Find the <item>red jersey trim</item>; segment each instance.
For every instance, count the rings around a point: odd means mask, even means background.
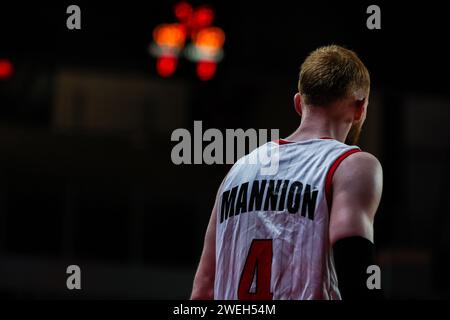
[[[293,142],[289,141],[283,139],[274,140],[276,141],[274,142],[278,144],[281,145],[292,143]]]
[[[332,198],[332,182],[334,174],[336,170],[342,161],[349,156],[357,152],[361,152],[360,148],[356,148],[347,151],[340,155],[333,163],[329,169],[326,176],[325,185],[325,192],[326,200],[328,205],[328,209],[331,210]]]
[[[274,142],[280,145],[288,144],[296,142],[294,141],[290,141],[282,139],[277,139],[279,140],[275,140]],[[334,140],[334,138],[330,137],[322,137],[318,139],[329,139]]]

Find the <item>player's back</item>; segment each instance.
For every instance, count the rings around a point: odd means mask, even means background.
[[[299,142],[288,142],[284,140],[267,143],[236,162],[223,182],[216,204],[217,212],[216,239],[216,270],[214,292],[214,299],[340,299],[329,239],[329,199],[332,175],[339,162],[351,153],[360,150],[354,146],[349,146],[332,139],[313,139]],[[275,172],[271,172],[258,161],[261,154],[275,154],[279,169]]]

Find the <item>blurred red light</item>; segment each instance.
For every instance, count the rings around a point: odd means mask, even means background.
[[[0,59],[0,79],[7,79],[11,77],[13,73],[13,66],[10,60],[6,59]]]
[[[175,71],[177,67],[177,58],[173,56],[162,56],[164,57],[159,57],[157,60],[157,64],[156,66],[158,74],[163,77],[168,77],[172,75]]]
[[[197,63],[196,68],[196,73],[199,79],[206,81],[213,78],[217,69],[217,63],[222,60],[223,54],[223,46],[225,39],[225,34],[222,29],[212,26],[215,16],[214,10],[209,5],[202,5],[195,8],[185,0],[182,0],[173,7],[178,22],[170,24],[161,24],[156,27],[153,32],[153,41],[149,49],[150,53],[157,58],[156,65],[156,69],[158,74],[163,77],[169,77],[175,73],[180,55],[184,53],[187,59]]]
[[[200,61],[197,65],[196,71],[198,76],[200,80],[206,81],[211,79],[214,77],[216,70],[216,63],[211,61]]]
[[[175,5],[175,16],[182,22],[186,22],[192,14],[193,10],[192,6],[189,3],[185,2],[181,2]]]
[[[195,28],[201,28],[206,27],[211,25],[214,19],[214,12],[211,8],[204,6],[203,7],[199,7],[194,13],[194,24]]]

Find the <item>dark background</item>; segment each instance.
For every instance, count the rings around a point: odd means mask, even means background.
[[[371,72],[372,90],[368,116],[360,146],[380,158],[384,171],[384,193],[377,217],[375,234],[383,286],[388,298],[414,299],[450,297],[447,269],[450,253],[449,220],[450,95],[448,89],[449,62],[447,13],[443,2],[374,2],[346,3],[319,1],[254,2],[244,1],[191,1],[193,5],[210,4],[217,14],[214,23],[226,32],[225,57],[212,81],[197,80],[194,63],[182,58],[174,76],[165,80],[157,75],[154,58],[148,53],[153,28],[160,23],[176,21],[172,12],[175,1],[97,2],[63,2],[51,5],[41,2],[5,1],[0,8],[0,59],[10,59],[15,69],[11,78],[0,80],[0,298],[134,298],[157,299],[189,297],[192,281],[216,191],[230,165],[174,165],[171,160],[171,133],[177,128],[185,128],[192,132],[194,119],[203,121],[203,128],[279,129],[281,137],[289,135],[300,123],[291,103],[296,90],[299,66],[308,53],[319,46],[334,43],[356,50]],[[69,291],[66,287],[66,267],[72,264],[80,265],[82,272],[82,291]],[[81,30],[68,30],[66,9],[72,3],[81,7]],[[381,7],[381,30],[368,30],[366,9],[372,3]]]

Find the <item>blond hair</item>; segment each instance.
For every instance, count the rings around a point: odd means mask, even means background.
[[[306,104],[320,106],[325,106],[351,94],[362,91],[365,95],[369,95],[370,85],[370,76],[367,69],[356,53],[340,46],[333,45],[318,48],[310,53],[301,66],[299,78],[298,88],[303,97]]]

